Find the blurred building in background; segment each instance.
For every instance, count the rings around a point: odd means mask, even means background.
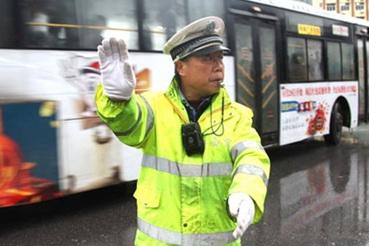
[[[328,11],[331,11],[350,16],[367,20],[369,19],[368,4],[369,0],[313,0],[313,6],[316,7],[322,8]]]

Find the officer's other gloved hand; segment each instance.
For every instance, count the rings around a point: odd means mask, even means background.
[[[128,100],[131,96],[132,92],[135,87],[136,83],[136,79],[131,65],[128,60],[128,52],[126,44],[123,39],[118,39],[111,37],[113,38],[106,38],[102,41],[102,45],[98,45],[98,53],[102,78],[102,82],[104,86],[105,93],[110,99],[115,100]]]
[[[254,217],[255,211],[255,206],[253,200],[247,195],[243,193],[232,193],[228,198],[228,206],[230,214],[237,220],[237,228],[233,231],[233,236],[237,239],[241,237],[252,222]]]

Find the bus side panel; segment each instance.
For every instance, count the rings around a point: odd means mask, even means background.
[[[24,102],[0,105],[0,127],[2,124],[2,133],[0,130],[0,207],[10,206],[18,204],[36,202],[56,197],[63,195],[59,192],[58,181],[59,177],[58,168],[57,138],[55,106],[55,102],[51,101],[44,101],[42,102]]]
[[[70,193],[76,193],[97,188],[111,185],[118,182],[136,180],[138,173],[142,155],[138,150],[134,150],[130,147],[123,144],[118,140],[107,126],[100,120],[95,111],[95,89],[97,84],[101,82],[99,67],[96,53],[85,53],[75,54],[71,53],[66,55],[56,64],[59,64],[60,74],[64,76],[64,83],[66,87],[68,83],[75,87],[78,93],[67,93],[62,97],[59,110],[60,120],[60,133],[59,137],[60,145],[62,177],[60,181],[62,189]],[[140,76],[147,77],[147,71],[144,71]]]
[[[59,68],[67,81],[75,86],[79,93],[75,95],[69,93],[69,97],[64,97],[60,111],[61,126],[60,130],[63,176],[61,183],[63,190],[74,193],[109,185],[121,181],[129,181],[137,179],[142,158],[142,151],[128,146],[120,142],[109,129],[96,115],[94,97],[96,85],[101,82],[100,71],[96,53],[81,52],[77,55],[71,54],[62,59],[59,64],[65,64]],[[174,70],[173,63],[169,57],[161,54],[133,53],[131,57],[134,70],[136,74],[137,84],[135,90],[138,94],[150,90],[157,91],[165,90],[171,81]]]
[[[281,112],[280,127],[280,145],[283,145],[303,140],[313,136],[321,136],[329,133],[330,116],[335,102],[341,96],[346,100],[349,106],[351,115],[351,127],[357,126],[358,114],[358,81],[347,81],[345,82],[334,82],[286,84],[281,85],[280,96],[281,100],[280,105]]]

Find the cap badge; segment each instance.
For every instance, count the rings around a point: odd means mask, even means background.
[[[206,35],[208,35],[214,33],[215,27],[216,25],[214,21],[210,21],[207,25],[203,33]]]

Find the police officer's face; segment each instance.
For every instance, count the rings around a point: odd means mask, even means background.
[[[219,91],[222,82],[224,77],[223,51],[217,51],[206,55],[193,55],[177,64],[177,71],[181,77],[182,85],[185,91],[189,92],[196,98],[189,98],[194,100],[198,99],[215,94]]]

